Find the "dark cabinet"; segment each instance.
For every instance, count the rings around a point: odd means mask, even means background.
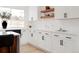
[[[19,51],[19,36],[17,35],[15,36],[14,34],[13,37],[12,36],[10,40],[10,36],[6,35],[8,36],[3,36],[5,37],[2,36],[1,38],[1,35],[0,38],[0,53],[18,53]],[[2,41],[2,37],[4,38],[3,39]],[[7,39],[7,40],[6,41],[6,39]]]

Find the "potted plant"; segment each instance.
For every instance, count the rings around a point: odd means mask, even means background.
[[[11,15],[11,13],[5,12],[6,11],[0,13],[0,17],[1,17],[3,21],[2,20],[2,25],[3,29],[6,29],[7,27],[7,21],[3,19],[10,19]]]

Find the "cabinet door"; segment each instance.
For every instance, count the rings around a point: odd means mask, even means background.
[[[35,32],[31,33],[31,36],[33,33],[33,37],[32,35],[31,38],[30,42],[37,47],[40,48],[41,43],[42,44],[41,40],[43,39],[41,39],[42,35],[37,31],[33,31]]]
[[[79,7],[77,6],[74,7],[72,6],[68,7],[67,6],[66,11],[69,19],[70,18],[79,18]]]
[[[21,35],[20,44],[27,44],[28,42],[31,38],[30,36],[30,32],[27,30],[21,30],[22,34]]]
[[[42,36],[43,48],[49,52],[51,52],[51,43],[52,37],[48,32],[47,36],[46,34],[43,36]],[[43,37],[44,37],[44,38],[43,39]]]
[[[43,32],[38,32],[36,33],[35,34],[35,40],[34,38],[35,43],[34,44],[38,47],[45,50],[44,45],[45,47],[45,42],[44,44],[45,40],[45,38],[43,34],[41,33]]]
[[[59,35],[55,35],[52,40],[52,52],[53,52],[57,53],[62,52],[63,48],[63,41],[62,37],[59,37]]]
[[[73,47],[72,49],[73,45],[72,43],[73,39],[73,38],[69,36],[67,36],[63,38],[63,43],[64,49],[63,47],[63,52],[70,53],[73,51]]]
[[[52,50],[52,52],[63,53],[67,53],[72,52],[72,41],[73,39],[71,37],[62,35],[61,36],[55,35],[54,34],[55,38],[54,36],[52,47],[53,45]]]
[[[64,18],[65,7],[63,6],[56,6],[55,9],[55,19],[60,19]]]
[[[57,19],[61,19],[65,18],[65,16],[68,18],[79,18],[79,7],[78,6],[72,7],[74,6],[56,6],[55,9],[55,18]]]
[[[36,6],[30,6],[29,9],[29,20],[38,20],[38,7]],[[34,13],[34,11],[35,11],[35,12]]]
[[[39,48],[40,48],[46,51],[46,52],[50,52],[51,50],[51,43],[50,39],[51,41],[51,36],[50,35],[46,35],[42,32],[37,31],[39,32],[34,32],[33,38],[31,42],[36,46]]]

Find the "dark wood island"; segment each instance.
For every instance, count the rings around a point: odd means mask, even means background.
[[[20,35],[17,33],[10,31],[5,33],[7,34],[6,35],[0,34],[0,53],[19,53],[19,39]]]

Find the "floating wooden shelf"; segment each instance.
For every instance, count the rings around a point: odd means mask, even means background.
[[[40,11],[42,12],[41,13],[53,12],[54,12],[54,8],[51,9],[45,10]]]
[[[41,18],[54,18],[54,16],[41,16]]]

